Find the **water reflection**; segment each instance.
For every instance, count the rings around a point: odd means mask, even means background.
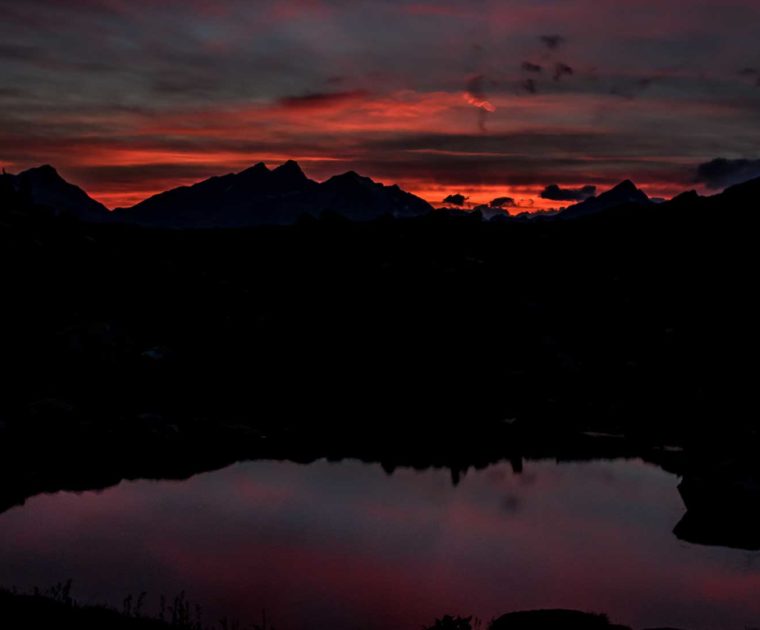
[[[185,588],[191,598],[202,603],[210,621],[224,614],[255,621],[264,606],[279,629],[318,627],[349,628],[417,628],[445,612],[475,614],[486,619],[511,610],[558,607],[608,612],[614,620],[637,627],[672,625],[698,629],[755,626],[760,619],[760,570],[750,552],[696,546],[677,540],[670,531],[684,513],[673,476],[638,460],[582,463],[527,462],[521,475],[508,463],[466,473],[453,488],[449,471],[396,470],[390,477],[378,466],[354,462],[301,464],[255,461],[180,482],[129,482],[100,493],[43,495],[0,516],[0,583],[24,588],[74,578],[76,596],[116,604],[129,592],[171,595]]]

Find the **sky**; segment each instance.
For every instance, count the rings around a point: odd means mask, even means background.
[[[630,177],[653,197],[668,197],[685,189],[711,190],[760,173],[760,3],[756,0],[87,0],[0,0],[0,164],[12,173],[47,162],[109,207],[128,206],[162,190],[238,170],[260,161],[273,165],[293,158],[317,181],[351,169],[384,183],[397,184],[439,206],[446,197],[472,205],[503,198],[514,211],[556,208]]]

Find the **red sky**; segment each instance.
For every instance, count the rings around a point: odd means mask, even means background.
[[[351,168],[385,183],[396,183],[438,205],[448,194],[461,193],[477,204],[509,195],[526,211],[563,204],[538,197],[546,186],[606,188],[629,176],[654,197],[715,183],[697,180],[697,167],[716,158],[756,160],[760,143],[760,46],[756,35],[760,6],[755,0],[629,0],[448,0],[427,3],[398,0],[264,0],[257,2],[110,0],[0,0],[0,77],[0,163],[11,172],[47,162],[110,207],[130,205],[155,192],[264,161],[273,164],[296,158],[310,177],[320,180]]]

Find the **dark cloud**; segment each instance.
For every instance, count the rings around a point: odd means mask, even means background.
[[[521,82],[521,87],[527,92],[531,94],[536,94],[538,90],[537,83],[534,79],[528,78]]]
[[[760,159],[729,159],[720,158],[698,165],[695,182],[705,184],[707,188],[717,190],[760,177]]]
[[[574,73],[574,69],[570,66],[562,62],[555,63],[554,72],[554,80],[558,81],[564,76],[572,76]]]
[[[562,189],[559,185],[553,184],[546,187],[539,196],[544,199],[558,201],[582,201],[594,196],[596,192],[596,187],[592,185],[587,186],[577,189]]]
[[[23,61],[35,60],[41,58],[43,55],[43,51],[37,47],[20,45],[6,44],[0,44],[0,59],[6,60]]]
[[[545,46],[551,50],[556,50],[566,42],[566,39],[562,36],[558,34],[551,34],[549,35],[544,35],[540,36],[540,40]]]
[[[491,201],[489,205],[490,207],[495,208],[515,207],[516,203],[514,199],[510,197],[500,197]]]
[[[453,205],[459,207],[464,206],[468,198],[461,194],[454,194],[446,197],[443,201],[443,203]]]
[[[615,85],[609,89],[609,94],[628,99],[634,99],[662,78],[662,77],[654,76],[656,77],[643,77],[636,80],[625,85]]]
[[[452,133],[387,135],[381,138],[367,138],[362,145],[362,155],[352,157],[353,168],[361,172],[380,174],[388,180],[405,181],[411,173],[423,180],[465,188],[476,185],[530,186],[542,189],[549,180],[562,186],[573,186],[580,181],[593,181],[599,185],[615,185],[625,178],[633,177],[642,181],[669,181],[684,187],[693,181],[693,175],[664,155],[660,160],[652,157],[661,153],[663,144],[671,145],[674,138],[665,132],[657,138],[631,130],[626,132],[540,132],[473,134],[456,134]],[[683,155],[692,154],[697,163],[701,145],[695,140],[678,136],[678,146]],[[604,155],[605,159],[590,164],[585,155]]]
[[[484,89],[485,77],[482,75],[477,75],[470,78],[467,82],[465,92],[466,101],[478,109],[478,126],[481,131],[486,131],[486,122],[488,114],[495,112],[496,108],[489,101]]]
[[[326,109],[338,105],[344,104],[348,102],[359,100],[366,97],[369,93],[359,90],[327,93],[310,93],[302,95],[283,97],[277,101],[278,105],[286,109]]]
[[[540,73],[543,71],[543,67],[541,65],[533,63],[529,61],[524,61],[521,66],[522,70],[526,72],[533,73]]]
[[[743,77],[753,81],[756,86],[760,87],[760,70],[756,68],[752,67],[746,67],[739,71],[739,75]]]

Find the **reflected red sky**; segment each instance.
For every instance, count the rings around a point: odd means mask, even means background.
[[[25,588],[74,579],[74,594],[89,601],[119,603],[129,593],[148,592],[155,607],[160,593],[171,595],[183,590],[214,619],[223,614],[255,622],[264,607],[277,628],[294,629],[311,627],[416,629],[444,613],[475,614],[487,620],[506,611],[546,607],[568,607],[609,613],[614,620],[637,627],[668,625],[700,630],[752,626],[760,618],[758,554],[686,544],[673,537],[672,529],[683,513],[674,476],[639,461],[580,464],[528,463],[519,477],[506,464],[467,474],[456,488],[445,471],[416,472],[401,470],[388,477],[380,467],[354,463],[302,465],[257,461],[180,482],[129,482],[103,492],[38,497],[0,516],[0,583]]]

